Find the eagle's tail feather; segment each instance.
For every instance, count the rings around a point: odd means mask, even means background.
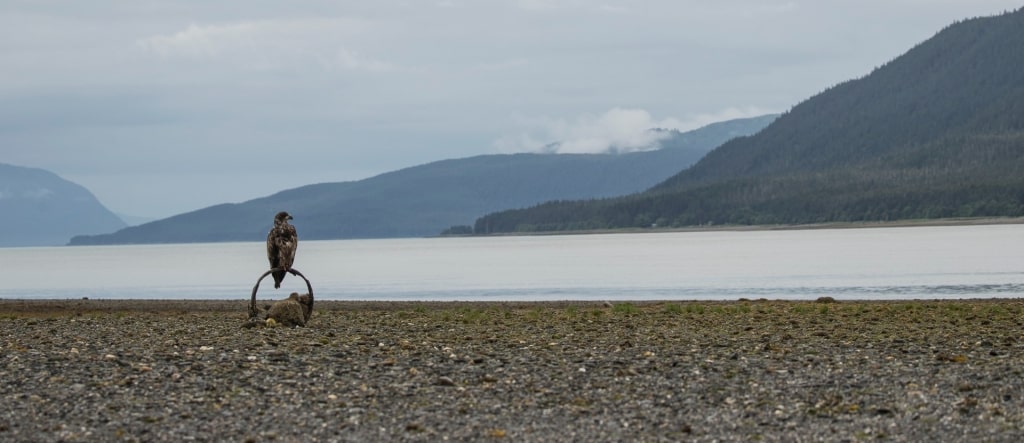
[[[282,271],[278,271],[272,273],[275,285],[274,284],[275,289],[279,289],[282,282],[286,274],[286,272]]]

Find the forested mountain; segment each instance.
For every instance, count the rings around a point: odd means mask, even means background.
[[[533,208],[491,214],[476,221],[477,232],[535,231],[712,224],[794,224],[820,222],[1024,215],[1024,68],[1024,9],[998,16],[972,19],[953,24],[901,56],[859,79],[839,84],[799,104],[756,135],[734,139],[711,152],[697,164],[645,192],[617,199],[545,203]]]
[[[28,168],[4,164],[0,164],[0,230],[0,247],[21,246],[45,246],[64,245],[74,234],[111,232],[124,227],[125,223],[100,203],[93,194],[83,187],[42,169]]]
[[[440,161],[387,173],[360,181],[309,185],[238,204],[223,204],[124,229],[112,234],[74,237],[71,245],[95,244],[166,243],[231,241],[261,241],[270,227],[275,213],[284,209],[292,214],[301,239],[328,239],[433,236],[454,225],[467,225],[483,214],[504,208],[530,206],[547,200],[608,197],[636,192],[648,188],[694,163],[716,146],[734,137],[752,134],[768,125],[776,115],[718,123],[687,133],[674,132],[661,142],[661,149],[623,154],[535,154],[491,155]]]

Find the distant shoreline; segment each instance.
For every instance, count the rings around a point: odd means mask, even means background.
[[[357,312],[374,311],[393,312],[419,310],[436,311],[456,311],[470,309],[601,309],[616,305],[634,305],[639,307],[672,304],[716,306],[723,307],[742,305],[778,305],[791,306],[820,303],[820,300],[763,299],[695,300],[653,299],[647,300],[617,300],[613,298],[605,301],[583,300],[513,301],[449,301],[327,300],[315,301],[315,312]],[[127,312],[176,315],[190,313],[236,313],[243,317],[248,311],[249,299],[240,299],[235,300],[171,299],[0,299],[0,313],[35,316],[72,315],[87,313],[123,313]],[[1024,298],[1007,297],[1003,298],[983,298],[941,299],[935,298],[886,300],[836,299],[828,301],[845,305],[881,306],[914,303],[993,305],[1021,303]],[[269,303],[272,299],[261,299],[257,303]]]
[[[982,217],[953,218],[885,221],[831,222],[800,224],[757,225],[706,225],[664,228],[659,227],[645,228],[629,228],[561,231],[516,232],[467,235],[463,236],[455,235],[443,237],[533,236],[607,234],[694,232],[712,232],[725,231],[729,232],[762,231],[812,230],[833,229],[855,229],[919,227],[966,226],[1002,225],[1024,224],[1024,217]]]

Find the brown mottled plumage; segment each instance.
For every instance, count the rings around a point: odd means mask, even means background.
[[[274,221],[274,226],[267,235],[267,253],[271,268],[279,268],[283,269],[272,274],[276,288],[280,288],[281,283],[288,271],[293,266],[298,241],[296,229],[287,222],[293,218],[288,213],[283,211],[276,214]]]

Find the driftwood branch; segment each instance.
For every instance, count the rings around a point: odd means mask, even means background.
[[[272,268],[261,275],[252,289],[251,300],[249,308],[249,313],[250,319],[255,318],[260,314],[256,306],[256,295],[260,284],[264,278],[274,272],[285,270],[281,268]],[[300,272],[296,268],[291,268],[286,271],[294,275],[300,277],[305,281],[308,290],[309,300],[309,309],[312,310],[313,300],[313,289],[309,280]]]

